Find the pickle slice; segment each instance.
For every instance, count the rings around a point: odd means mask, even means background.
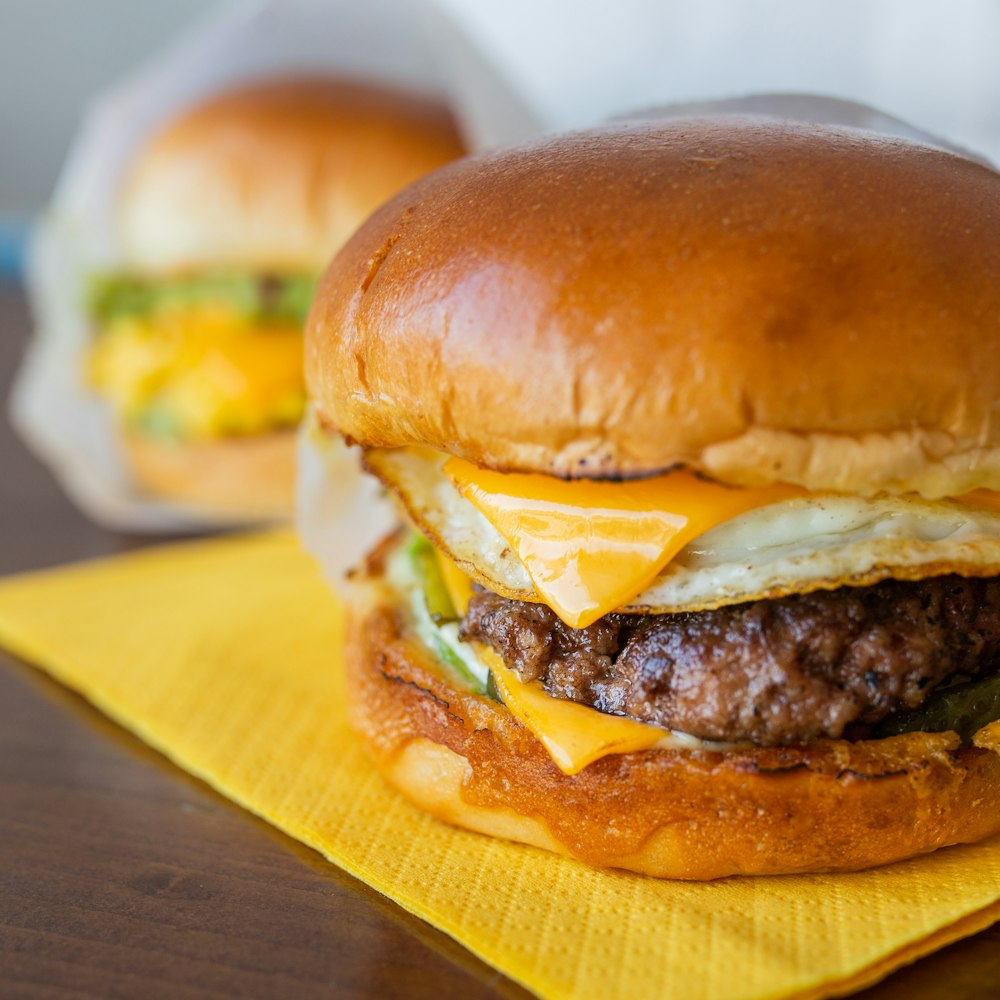
[[[438,660],[475,693],[487,694],[489,672],[470,647],[458,639],[459,622],[457,614],[440,573],[432,546],[422,535],[413,534],[392,561],[397,565],[397,582],[408,595],[413,621],[417,634]]]
[[[431,543],[422,536],[414,534],[407,544],[407,554],[411,561],[414,572],[421,585],[428,614],[435,624],[457,620],[458,615],[439,570]]]
[[[956,684],[937,690],[918,708],[909,712],[896,714],[885,719],[875,728],[874,735],[881,737],[917,731],[932,732],[955,731],[967,745],[980,728],[1000,718],[1000,673],[988,677]]]

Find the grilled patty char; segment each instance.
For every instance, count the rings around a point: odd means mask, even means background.
[[[825,737],[840,738],[849,725],[873,725],[892,713],[916,708],[939,684],[955,674],[974,676],[1000,668],[1000,578],[968,579],[952,575],[915,582],[889,580],[870,587],[848,587],[697,612],[668,615],[609,614],[583,630],[566,627],[547,606],[508,599],[477,589],[461,624],[461,637],[486,642],[526,681],[540,680],[552,695],[715,741],[750,742],[762,746],[792,745]]]

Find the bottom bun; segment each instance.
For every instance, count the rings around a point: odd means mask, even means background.
[[[156,498],[198,508],[200,513],[251,520],[289,517],[293,509],[295,473],[295,435],[290,430],[266,434],[193,443],[155,440],[135,433],[127,433],[124,438],[125,450],[133,477],[142,491]]]
[[[567,854],[595,866],[621,868],[661,877],[706,880],[730,875],[855,870],[892,862],[954,844],[974,842],[1000,831],[1000,721],[979,731],[975,747],[961,748],[955,733],[919,733],[863,742],[825,741],[807,746],[730,752],[654,750],[603,757],[572,777],[561,773],[538,740],[500,704],[454,684],[412,631],[392,589],[375,578],[378,568],[373,562],[369,576],[356,581],[347,655],[350,718],[381,772],[393,786],[420,807],[451,824]]]

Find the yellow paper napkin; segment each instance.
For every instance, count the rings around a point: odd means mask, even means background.
[[[0,582],[0,643],[52,673],[180,765],[452,936],[501,971],[544,997],[731,999],[830,996],[862,987],[902,964],[1000,919],[1000,840],[940,851],[928,857],[865,873],[726,880],[703,884],[659,881],[621,872],[591,870],[571,860],[449,828],[418,812],[385,787],[351,737],[342,708],[341,611],[310,560],[286,533],[185,544]]]

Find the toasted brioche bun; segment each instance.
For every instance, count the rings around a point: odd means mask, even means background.
[[[540,742],[500,704],[453,684],[408,627],[391,589],[381,581],[376,560],[356,583],[346,656],[350,717],[379,770],[395,788],[425,810],[454,825],[542,847],[600,867],[616,867],[661,877],[706,880],[729,875],[854,870],[896,861],[952,844],[978,841],[1000,830],[1000,721],[977,733],[976,746],[959,750],[955,733],[913,734],[866,742],[825,741],[806,747],[719,753],[654,750],[603,757],[572,777],[561,773]]]
[[[942,150],[858,130],[746,117],[626,122],[461,161],[408,188],[367,222],[326,272],[307,331],[307,379],[323,421],[364,446],[429,445],[494,469],[601,478],[649,474],[682,464],[727,482],[756,485],[777,480],[856,494],[915,491],[933,499],[1000,484],[1000,173]]]
[[[184,505],[204,516],[228,519],[263,520],[287,517],[293,507],[295,474],[295,434],[285,430],[264,434],[195,442],[163,441],[132,432],[124,434],[123,443],[129,465],[137,485],[150,496]]]
[[[209,99],[166,126],[141,152],[126,181],[118,218],[126,266],[148,273],[234,268],[275,271],[319,270],[373,209],[415,179],[464,152],[456,126],[446,109],[436,102],[373,84],[319,77],[276,79],[254,83]]]

